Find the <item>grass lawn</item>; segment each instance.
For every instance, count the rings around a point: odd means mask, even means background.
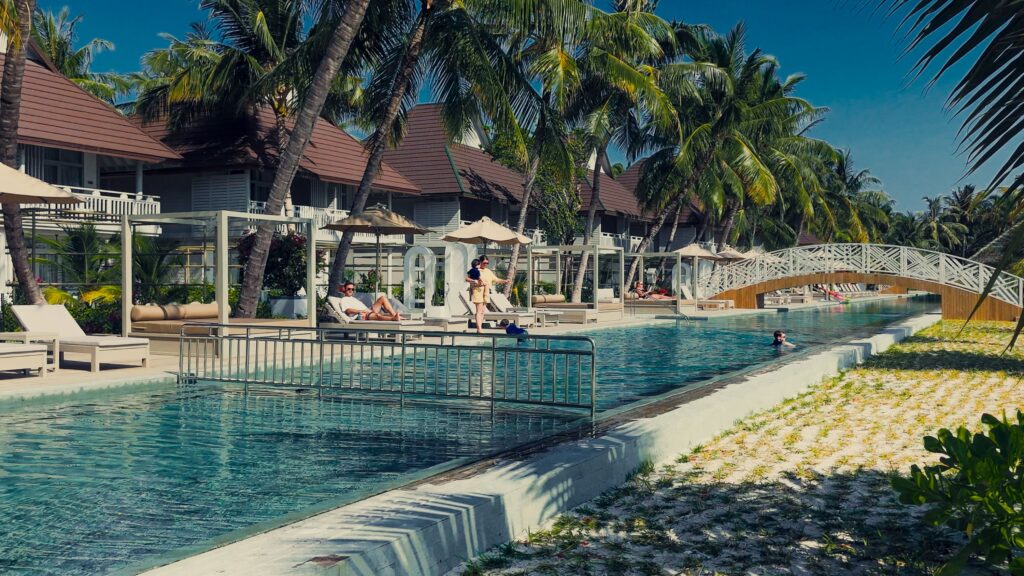
[[[510,543],[464,565],[455,574],[931,574],[961,543],[959,534],[921,522],[922,508],[899,505],[889,484],[890,475],[907,473],[911,464],[932,462],[935,456],[922,449],[922,436],[964,424],[978,430],[982,413],[1011,414],[1024,405],[1024,351],[1000,355],[1013,330],[1010,323],[974,323],[958,337],[961,322],[942,322],[860,367],[817,386],[805,394],[736,423],[729,431],[671,462],[646,466],[624,485],[563,516],[523,541]]]

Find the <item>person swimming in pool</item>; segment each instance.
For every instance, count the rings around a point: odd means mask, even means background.
[[[781,330],[776,330],[773,335],[773,341],[770,345],[778,349],[787,348],[794,348],[796,345],[791,342],[787,341],[787,337],[785,332]]]

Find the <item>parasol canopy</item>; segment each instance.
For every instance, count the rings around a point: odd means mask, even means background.
[[[532,239],[516,232],[494,221],[488,217],[484,217],[477,221],[452,232],[443,237],[443,241],[474,244],[523,245],[531,243]]]
[[[692,243],[684,247],[676,250],[674,252],[684,257],[701,258],[711,260],[717,260],[721,258],[714,253],[702,247],[695,243]]]
[[[390,210],[381,204],[365,209],[362,213],[350,216],[331,224],[326,225],[322,229],[370,233],[376,236],[376,253],[377,291],[380,292],[381,268],[381,249],[380,236],[386,234],[425,234],[432,231],[411,220]]]
[[[0,163],[0,204],[74,204],[84,202],[70,192],[55,186],[5,165]]]

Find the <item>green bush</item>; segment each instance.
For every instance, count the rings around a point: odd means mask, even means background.
[[[894,478],[892,484],[902,503],[910,505],[930,505],[931,509],[925,514],[925,520],[934,525],[945,525],[963,532],[968,539],[967,544],[940,570],[939,574],[956,574],[974,554],[992,566],[1007,566],[1012,574],[1024,574],[1024,412],[1018,411],[1015,422],[985,414],[981,419],[988,432],[973,433],[964,427],[958,428],[955,433],[945,429],[924,438],[924,448],[930,452],[943,455],[938,464],[924,468],[914,465],[909,476]]]
[[[282,236],[275,233],[270,246],[264,277],[264,287],[282,296],[292,298],[306,285],[306,255],[308,239],[295,231]],[[244,235],[237,243],[238,260],[243,272],[255,245],[256,233]],[[316,255],[318,267],[322,261],[323,250],[317,250]]]

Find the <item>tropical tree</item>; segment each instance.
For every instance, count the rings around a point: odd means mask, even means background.
[[[651,66],[641,67],[642,63],[657,61],[664,58],[663,43],[674,42],[674,30],[651,13],[643,12],[644,2],[619,5],[619,11],[607,16],[600,15],[595,18],[601,31],[583,39],[584,57],[578,58],[580,85],[567,109],[567,115],[583,132],[596,160],[590,185],[591,197],[583,232],[583,243],[588,246],[593,236],[597,211],[600,203],[602,173],[610,174],[614,171],[608,153],[610,146],[614,144],[625,150],[632,160],[639,152],[640,126],[646,120],[652,127],[665,133],[679,132],[678,117],[670,98],[659,88]],[[571,302],[580,302],[590,253],[582,252],[571,295]],[[619,36],[629,30],[637,30],[629,41],[621,42]],[[600,23],[605,18],[621,24],[621,29]],[[685,83],[686,88],[696,93],[696,87]]]
[[[355,216],[364,210],[386,151],[398,144],[404,133],[404,121],[407,109],[415,103],[424,77],[430,75],[435,98],[441,103],[443,123],[450,138],[458,138],[472,124],[480,127],[483,114],[489,115],[504,130],[516,131],[512,105],[506,86],[513,82],[515,76],[496,37],[478,20],[480,3],[445,0],[419,0],[400,3],[404,9],[389,25],[390,33],[400,40],[392,44],[371,73],[371,78],[363,96],[362,122],[374,128],[366,141],[367,161],[360,183],[356,190],[350,212]],[[329,290],[333,295],[339,289],[355,232],[346,230],[335,253],[329,277]]]
[[[369,0],[353,0],[345,4],[342,14],[322,14],[320,25],[330,32],[326,47],[303,97],[291,132],[281,154],[278,167],[269,195],[266,208],[268,214],[277,214],[281,211],[297,171],[299,162],[310,139],[316,122],[323,110],[339,72],[367,12]],[[245,269],[245,279],[241,288],[236,312],[236,316],[249,318],[255,315],[274,229],[272,224],[262,224],[258,229],[251,256]],[[387,2],[373,2],[375,8],[382,6]]]
[[[21,96],[26,59],[27,42],[30,37],[32,17],[36,0],[6,0],[0,3],[0,27],[8,39],[2,77],[0,81],[0,161],[12,168],[18,169],[18,131],[20,116]],[[44,301],[29,261],[29,254],[25,238],[19,204],[3,203],[4,229],[9,251],[19,286],[24,296],[30,303],[37,304]]]
[[[917,235],[924,247],[944,251],[951,252],[961,245],[967,232],[967,227],[956,221],[956,215],[944,209],[948,198],[944,196],[940,195],[933,197],[923,196],[927,209],[919,215],[917,226]]]
[[[724,37],[701,31],[689,52],[690,61],[670,64],[662,68],[662,89],[672,97],[681,119],[684,137],[681,144],[671,138],[666,141],[657,131],[651,133],[651,147],[655,149],[644,165],[638,187],[639,198],[646,208],[657,215],[637,251],[642,252],[650,246],[668,219],[686,202],[698,198],[707,214],[717,216],[720,231],[719,239],[728,238],[745,198],[757,204],[767,204],[776,199],[778,183],[759,152],[756,140],[769,137],[796,114],[815,111],[808,103],[784,93],[765,99],[772,91],[763,90],[759,83],[774,81],[775,60],[759,51],[745,52],[745,30],[741,24]],[[692,79],[700,88],[698,101],[684,84],[676,81],[680,76]],[[639,259],[635,257],[626,276],[627,285],[636,275]]]
[[[82,21],[82,16],[71,17],[68,6],[55,15],[52,11],[36,11],[33,19],[32,38],[60,73],[91,94],[114,105],[117,97],[130,89],[130,85],[125,78],[117,74],[92,72],[91,67],[95,56],[101,52],[115,49],[113,43],[103,39],[93,39],[76,48],[78,41],[77,27]]]

